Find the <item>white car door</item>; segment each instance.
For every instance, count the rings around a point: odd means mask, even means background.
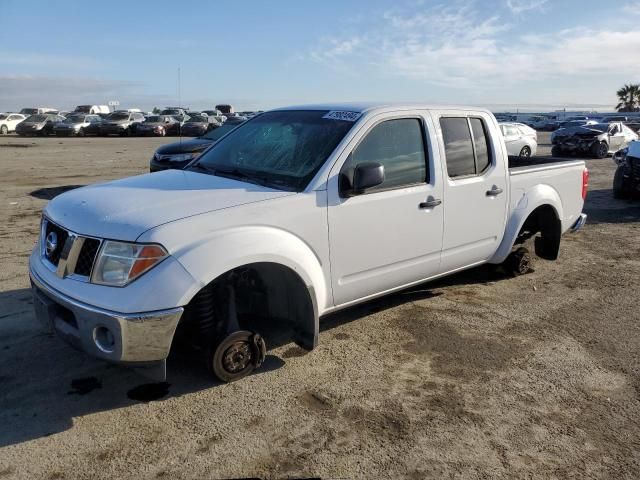
[[[19,115],[9,115],[7,119],[7,124],[9,132],[10,131],[15,131],[15,129],[18,123],[23,120],[23,117]]]
[[[503,125],[501,126],[505,139],[505,143],[507,147],[507,151],[508,155],[513,156],[519,156],[522,149],[526,144],[522,134],[519,129],[513,126],[509,125]]]
[[[433,112],[434,122],[439,127],[439,135],[442,139],[443,175],[445,179],[443,202],[445,219],[441,263],[441,272],[447,272],[481,263],[489,259],[495,252],[503,237],[506,220],[508,200],[507,169],[497,127],[490,117],[484,112],[462,115],[456,111]]]
[[[440,172],[434,169],[435,164],[432,148],[436,141],[430,119],[420,111],[380,115],[368,121],[332,168],[328,183],[328,216],[332,286],[335,305],[341,305],[416,282],[437,274],[439,270],[443,226],[442,183]],[[384,181],[379,185],[352,196],[343,193],[351,187],[356,166],[374,162],[384,167]]]

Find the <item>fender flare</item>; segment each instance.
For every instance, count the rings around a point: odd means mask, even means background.
[[[278,228],[267,226],[244,226],[218,231],[172,254],[193,277],[197,283],[188,291],[184,293],[181,304],[187,305],[197,292],[222,275],[236,268],[257,263],[271,263],[286,267],[297,275],[308,291],[313,310],[313,319],[304,319],[305,338],[309,339],[306,343],[311,348],[316,346],[319,333],[319,311],[325,309],[328,304],[330,293],[320,259],[309,245],[296,235]]]
[[[559,220],[563,220],[563,210],[561,198],[557,191],[549,185],[545,184],[540,184],[535,186],[523,193],[513,211],[507,223],[504,236],[496,252],[488,263],[497,264],[502,263],[510,253],[513,246],[522,227],[527,219],[537,208],[548,205],[553,208]]]

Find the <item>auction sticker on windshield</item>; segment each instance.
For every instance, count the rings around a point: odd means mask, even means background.
[[[355,122],[363,115],[359,112],[341,111],[330,111],[321,118],[328,119]]]

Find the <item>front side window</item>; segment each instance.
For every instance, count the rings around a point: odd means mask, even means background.
[[[479,118],[450,117],[440,119],[445,151],[448,175],[452,178],[482,174],[491,164],[492,160],[488,137],[488,132],[484,121]],[[517,131],[513,126],[502,126],[506,136],[517,135]]]
[[[387,120],[377,125],[370,131],[353,151],[345,163],[341,173],[349,182],[353,182],[353,173],[357,165],[364,162],[377,162],[384,166],[385,179],[383,183],[367,190],[367,193],[418,184],[427,183],[427,171],[423,132],[420,120],[413,118]]]
[[[268,112],[240,125],[225,136],[204,154],[200,158],[191,168],[208,171],[215,175],[226,176],[283,189],[299,191],[304,189],[347,133],[351,129],[355,122],[348,119],[335,118],[326,111],[315,111],[293,110]]]

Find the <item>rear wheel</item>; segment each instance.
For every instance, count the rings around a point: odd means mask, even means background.
[[[8,133],[8,127],[6,125],[2,125],[1,127],[0,125],[0,134],[3,135],[7,135]]]
[[[531,157],[531,148],[528,146],[524,146],[521,150],[519,156],[521,158],[527,158]]]
[[[553,146],[551,150],[551,155],[555,157],[559,157],[564,156],[564,152],[560,147],[556,145],[557,146]]]
[[[605,158],[608,154],[608,152],[609,148],[607,143],[603,141],[593,145],[591,148],[591,152],[593,156],[599,159]]]
[[[613,197],[617,199],[622,199],[626,198],[625,186],[624,183],[624,167],[619,166],[616,171],[614,175],[613,184]]]
[[[210,372],[222,382],[230,382],[238,380],[250,374],[263,363],[266,353],[266,345],[263,338],[259,334],[248,331],[240,330],[230,334],[215,345],[210,349],[207,355],[207,362]]]
[[[505,270],[510,274],[514,276],[519,276],[530,272],[532,268],[532,257],[528,249],[523,247],[520,247],[508,256],[503,265]]]

